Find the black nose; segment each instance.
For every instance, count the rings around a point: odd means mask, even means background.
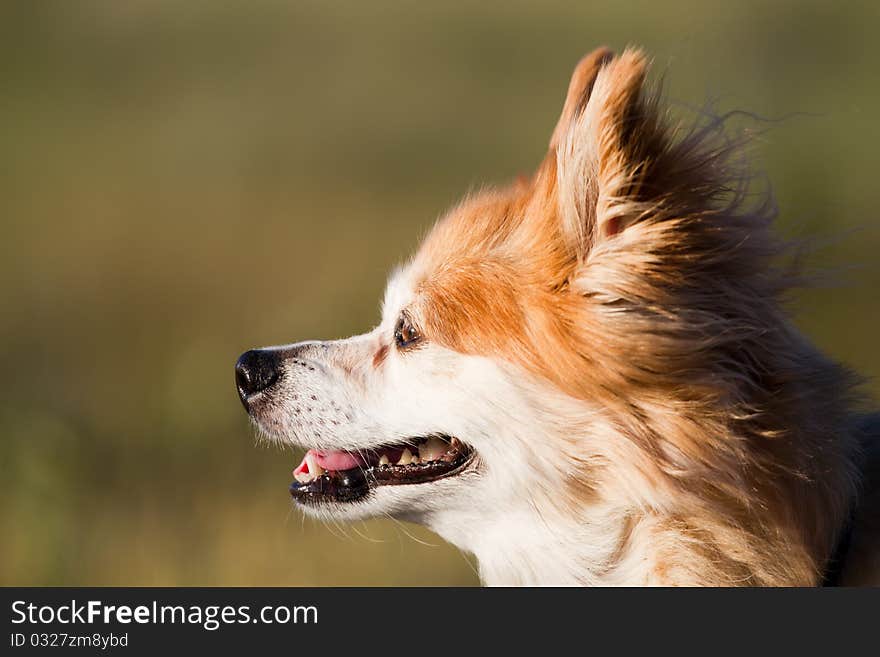
[[[281,358],[274,350],[250,350],[241,355],[235,366],[235,379],[240,398],[247,409],[247,403],[250,398],[272,386],[280,377]]]

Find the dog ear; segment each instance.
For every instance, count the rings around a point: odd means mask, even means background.
[[[575,70],[560,121],[553,134],[549,158],[555,156],[556,191],[561,232],[579,260],[583,260],[595,244],[619,233],[638,216],[636,201],[640,173],[648,162],[656,131],[653,108],[643,98],[642,92],[647,69],[647,60],[640,51],[628,49],[618,57],[612,59],[607,50],[599,50],[584,58]]]
[[[555,151],[565,133],[573,122],[583,111],[589,98],[600,69],[613,59],[613,54],[607,47],[600,47],[583,57],[576,66],[571,78],[563,108],[559,119],[550,139],[550,150]]]

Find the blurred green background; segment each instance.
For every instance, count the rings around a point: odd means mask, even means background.
[[[644,45],[665,77],[668,96],[684,114],[714,97],[720,109],[745,109],[780,121],[761,137],[756,153],[777,192],[785,235],[816,238],[815,265],[834,270],[836,283],[797,296],[798,322],[823,348],[871,377],[880,374],[878,339],[880,115],[880,3],[787,2],[469,2],[465,3],[109,0],[40,2],[0,2],[0,375],[0,585],[277,585],[470,584],[478,581],[467,558],[422,528],[385,521],[328,528],[293,511],[286,492],[295,458],[290,452],[258,448],[233,386],[233,362],[246,347],[360,333],[375,323],[386,272],[408,254],[437,215],[470,188],[530,171],[543,155],[573,64],[596,45]]]

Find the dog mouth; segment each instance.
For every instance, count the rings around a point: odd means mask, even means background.
[[[365,498],[374,487],[389,485],[411,485],[422,484],[460,473],[472,461],[474,451],[456,438],[440,435],[415,438],[400,444],[387,445],[358,451],[329,451],[309,450],[299,465],[293,471],[294,481],[290,486],[290,493],[295,501],[305,504],[319,504],[323,502],[352,502]]]

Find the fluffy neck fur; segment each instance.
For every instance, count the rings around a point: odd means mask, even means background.
[[[566,445],[571,452],[557,455],[557,461],[583,464],[581,469],[565,472],[556,480],[546,471],[537,473],[538,478],[512,490],[500,504],[447,508],[420,519],[443,537],[476,556],[482,581],[488,585],[690,585],[729,586],[733,585],[810,586],[820,582],[830,554],[856,493],[854,464],[857,458],[852,427],[842,420],[835,429],[824,423],[843,419],[819,418],[827,400],[812,399],[818,411],[808,419],[816,431],[785,432],[770,447],[750,447],[736,458],[741,461],[729,471],[714,465],[669,468],[670,464],[633,461],[639,450],[631,437],[615,429],[612,422],[596,422],[590,435],[529,436],[548,446]],[[741,444],[755,440],[753,436],[728,431],[717,440]],[[645,420],[645,430],[681,419],[660,416]],[[694,431],[707,431],[693,422]]]
[[[585,453],[600,443],[615,443],[624,450],[632,449],[630,437],[616,432],[609,424],[598,423],[595,434],[574,441],[570,435],[531,437],[551,445],[577,445],[575,454],[559,456],[564,461],[591,463],[588,471],[563,472],[559,483],[543,472],[540,480],[517,489],[499,505],[446,508],[419,519],[452,543],[476,556],[482,581],[488,585],[696,585],[725,586],[738,585],[805,586],[819,583],[834,543],[852,502],[856,478],[850,468],[854,454],[845,454],[835,439],[821,438],[825,446],[813,444],[787,452],[786,458],[774,454],[772,465],[753,467],[761,457],[742,463],[735,473],[660,472],[652,467],[643,473],[634,470],[631,462],[612,462],[620,455]],[[821,462],[807,454],[812,447],[832,449],[840,457]],[[740,441],[744,436],[727,435],[721,439]],[[847,445],[849,434],[837,434]]]

